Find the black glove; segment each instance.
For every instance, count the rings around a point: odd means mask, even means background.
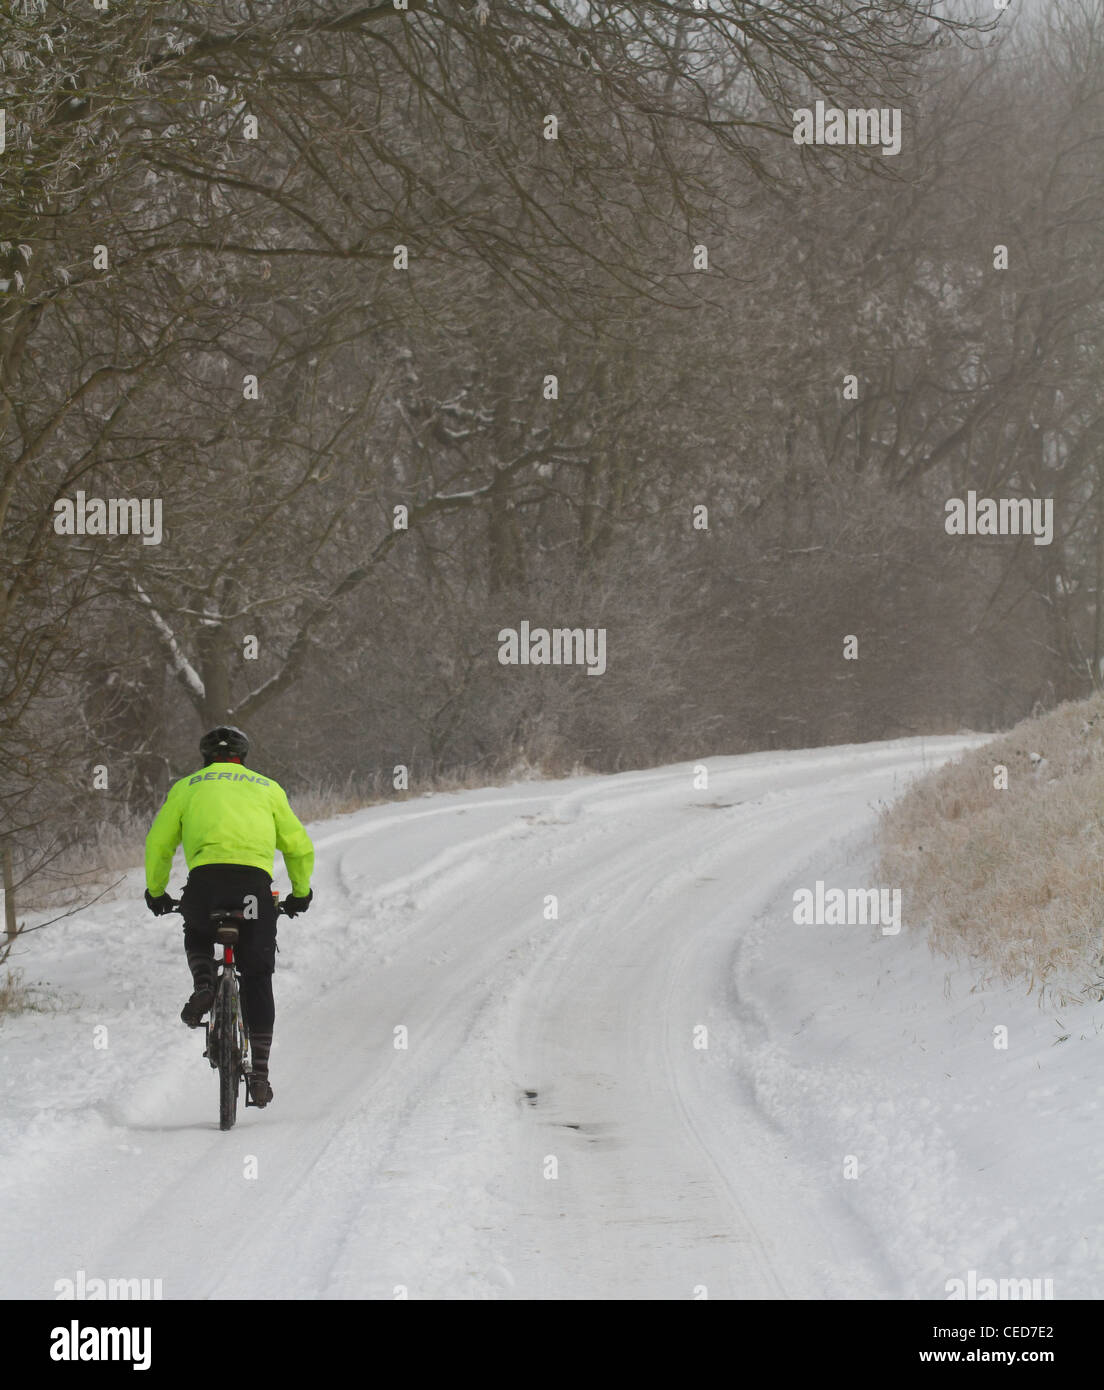
[[[178,906],[177,902],[166,892],[154,898],[148,889],[145,892],[145,899],[148,909],[156,916],[161,916],[173,911]]]
[[[307,911],[313,899],[313,890],[308,890],[308,894],[304,897],[288,896],[284,899],[282,905],[285,915],[293,917],[300,913]]]

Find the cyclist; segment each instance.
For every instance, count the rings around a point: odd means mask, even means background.
[[[286,794],[274,780],[243,770],[249,747],[248,737],[237,727],[221,725],[204,734],[199,746],[205,769],[175,781],[146,839],[146,904],[157,917],[173,910],[178,905],[166,892],[175,850],[182,840],[189,873],[179,904],[184,920],[184,945],[195,988],[179,1017],[190,1027],[198,1027],[215,1000],[214,931],[208,916],[213,909],[245,910],[236,956],[240,970],[243,1019],[252,1052],[251,1098],[257,1106],[267,1105],[273,1097],[268,1073],[274,1018],[272,979],[275,961],[277,914],[271,888],[275,851],[281,850],[293,889],[282,905],[290,918],[307,910],[314,896],[310,884],[315,852],[305,829],[290,808]]]

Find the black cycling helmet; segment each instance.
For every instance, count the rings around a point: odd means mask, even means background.
[[[236,757],[244,761],[249,751],[249,741],[245,733],[237,727],[220,725],[211,730],[202,737],[199,747],[205,766],[220,758]]]

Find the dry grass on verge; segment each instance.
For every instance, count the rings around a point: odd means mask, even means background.
[[[26,1012],[54,1012],[57,1006],[39,987],[25,985],[21,971],[9,969],[0,974],[0,1019],[6,1016],[20,1014]]]
[[[933,950],[974,961],[987,979],[1022,980],[1044,1000],[1064,1004],[1104,999],[1101,929],[1104,924],[1104,695],[1068,703],[1039,718],[1023,722],[1008,733],[927,777],[882,814],[880,882],[902,889],[906,921],[927,925]],[[994,769],[999,763],[1008,767],[1008,790],[996,790]]]

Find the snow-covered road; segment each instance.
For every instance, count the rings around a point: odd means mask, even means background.
[[[916,930],[891,937],[867,926],[794,926],[792,890],[820,879],[862,885],[877,802],[976,740],[945,738],[708,760],[708,789],[695,787],[693,766],[438,795],[316,824],[316,904],[307,916],[281,925],[272,1107],[242,1111],[232,1133],[217,1130],[217,1083],[176,1015],[188,991],[178,920],[146,915],[137,871],[121,897],[27,939],[19,964],[58,993],[64,1009],[3,1022],[3,1115],[0,1121],[0,1295],[51,1298],[59,1279],[158,1278],[166,1298],[562,1298],[608,1299],[944,1297],[943,1280],[989,1259],[996,1274],[1068,1275],[1057,1297],[1100,1296],[1100,1248],[1070,1253],[1074,1230],[1100,1233],[1099,1173],[1088,1131],[1067,1179],[1068,1229],[1053,1230],[1057,1198],[1037,1214],[1009,1211],[1000,1174],[987,1180],[973,1159],[1023,1122],[1017,1103],[1046,1105],[1092,1075],[1098,1052],[1051,1078],[1029,1073],[1037,1054],[1056,1060],[1050,1034],[1018,1038],[1019,1060],[993,1054],[990,1023],[945,998],[946,964],[932,961]],[[1040,1013],[1017,992],[1007,1006],[1036,1030]],[[1081,1181],[1095,1209],[1076,1218]],[[956,1048],[958,1082],[943,1080]]]

